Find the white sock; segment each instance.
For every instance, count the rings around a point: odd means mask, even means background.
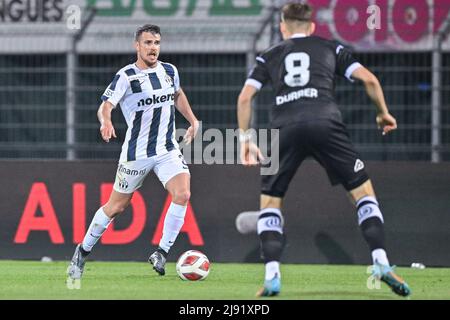
[[[373,264],[374,262],[374,265],[377,261],[380,264],[389,266],[389,260],[388,262],[386,251],[383,249],[376,249],[372,251]]]
[[[159,247],[163,249],[166,252],[168,252],[175,241],[184,223],[184,218],[187,210],[187,206],[178,205],[172,202],[170,205],[164,221],[163,234],[161,239],[159,243]]]
[[[277,273],[278,275],[278,277],[281,278],[280,267],[280,263],[277,261],[271,261],[265,264],[265,280],[270,280],[274,278]]]
[[[82,245],[83,250],[90,252],[95,244],[96,244],[98,240],[106,230],[110,223],[113,219],[109,218],[105,213],[102,206],[96,213],[93,219],[83,240]]]

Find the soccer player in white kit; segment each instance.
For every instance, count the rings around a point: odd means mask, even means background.
[[[174,65],[159,61],[161,34],[159,26],[147,24],[137,30],[135,36],[135,47],[137,54],[137,61],[119,70],[102,96],[103,103],[99,107],[97,115],[101,125],[100,130],[103,139],[107,142],[116,136],[114,127],[111,121],[111,113],[119,104],[128,126],[120,157],[113,190],[107,203],[96,212],[82,243],[78,244],[67,272],[69,277],[74,280],[81,278],[87,256],[114,218],[124,212],[130,202],[134,192],[141,186],[148,173],[153,170],[165,188],[171,195],[172,201],[165,218],[162,238],[157,249],[149,258],[154,270],[161,275],[165,275],[165,265],[167,254],[175,241],[183,224],[188,202],[190,197],[190,175],[189,170],[175,138],[175,107],[189,121],[190,125],[184,138],[185,143],[190,143],[194,138],[199,127],[199,122],[193,113],[187,98],[180,86],[178,70]]]

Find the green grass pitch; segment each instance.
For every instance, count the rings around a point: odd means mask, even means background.
[[[262,282],[264,268],[262,264],[247,264],[213,263],[207,280],[194,282],[180,280],[175,272],[175,263],[168,263],[166,276],[162,277],[157,275],[148,263],[140,262],[102,262],[88,261],[80,289],[69,290],[65,285],[67,262],[48,262],[14,261],[2,260],[0,264],[0,299],[136,299],[181,300],[205,300],[222,299],[227,300],[256,299],[255,294]],[[305,265],[283,264],[282,269],[282,292],[280,296],[266,299],[297,299],[301,300],[330,299],[358,299],[383,300],[406,299],[393,294],[386,285],[382,284],[380,289],[368,290],[367,285],[368,279],[367,266]],[[424,269],[398,268],[398,273],[407,280],[413,292],[411,299],[450,299],[450,268],[428,268]]]

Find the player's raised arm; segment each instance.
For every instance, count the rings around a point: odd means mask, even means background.
[[[111,102],[107,101],[104,101],[100,106],[97,113],[97,116],[101,126],[100,127],[100,132],[102,137],[105,142],[109,142],[109,141],[112,137],[117,138],[114,127],[111,120],[111,113],[114,108],[114,107]]]
[[[379,129],[382,129],[383,135],[397,128],[396,119],[390,114],[386,104],[382,88],[379,81],[375,75],[366,68],[361,66],[352,72],[352,78],[360,80],[364,83],[365,88],[368,95],[375,105],[377,109],[377,117],[376,119]]]

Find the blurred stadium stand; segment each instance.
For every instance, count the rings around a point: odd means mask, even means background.
[[[216,19],[203,18],[219,1],[199,1],[194,11],[191,1],[168,1],[172,4],[180,3],[184,11],[179,8],[176,27],[173,21],[164,17],[152,18],[144,15],[152,1],[130,1],[136,3],[135,12],[142,12],[132,19],[119,17],[108,27],[100,28],[112,18],[104,15],[119,15],[117,4],[122,1],[111,1],[113,8],[104,9],[101,5],[106,1],[63,1],[63,10],[72,3],[97,4],[100,9],[86,29],[72,56],[70,55],[71,41],[76,31],[65,28],[65,20],[45,26],[26,22],[27,30],[4,17],[0,28],[0,159],[117,159],[126,127],[121,112],[113,112],[113,118],[119,138],[108,144],[101,143],[96,113],[102,93],[118,69],[135,60],[131,37],[137,26],[151,22],[162,26],[163,42],[160,60],[174,63],[180,71],[182,85],[199,119],[203,120],[203,128],[236,128],[236,100],[255,54],[275,41],[278,35],[274,30],[277,20],[272,10],[275,3],[255,0],[243,1],[254,14],[251,19],[231,16],[238,11],[226,12]],[[379,50],[373,45],[366,51],[363,44],[347,44],[354,47],[356,57],[377,74],[382,83],[390,110],[397,118],[399,129],[393,134],[383,138],[376,129],[375,111],[365,94],[363,86],[352,84],[340,78],[336,88],[338,102],[352,138],[366,160],[391,160],[450,161],[450,46],[440,49],[427,44],[406,50],[386,48]],[[269,122],[268,111],[271,101],[269,90],[264,89],[255,106],[255,127],[266,128]],[[433,88],[439,93],[438,119],[432,122]],[[438,4],[443,6],[441,11],[446,12],[446,1],[430,1],[430,12],[439,12]],[[74,98],[73,117],[68,117],[68,87]],[[439,88],[433,85],[433,71],[437,71],[440,76]],[[434,40],[439,33],[430,31],[424,36]],[[177,127],[187,127],[182,117],[178,116]],[[74,71],[68,66],[68,60],[75,56]],[[96,44],[105,48],[102,52],[92,49]],[[439,66],[433,67],[437,53],[440,60]],[[169,6],[164,14],[171,15]],[[439,138],[433,139],[433,129]],[[74,78],[74,86],[67,82]],[[72,143],[67,137],[73,133]],[[433,150],[438,156],[432,159]],[[87,11],[82,9],[84,18]],[[434,16],[430,16],[430,26]],[[109,49],[115,45],[117,50]]]

